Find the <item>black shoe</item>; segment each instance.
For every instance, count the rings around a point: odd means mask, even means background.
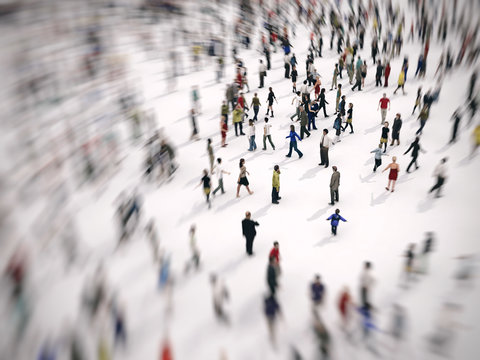
[[[278,197],[278,200],[283,199],[280,197]]]
[[[320,163],[317,165],[322,166],[324,165],[324,163]]]
[[[272,204],[279,204],[279,202],[277,200],[276,202],[272,202]]]
[[[334,203],[328,203],[328,204],[333,206],[334,205],[336,204]]]
[[[290,155],[284,155],[289,158],[292,156]]]
[[[241,133],[240,135],[247,135],[245,133]]]
[[[303,156],[303,152],[300,156],[299,154],[299,158],[302,158]]]
[[[328,168],[328,165],[325,165],[325,168]]]

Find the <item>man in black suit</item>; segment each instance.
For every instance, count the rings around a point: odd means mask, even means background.
[[[259,226],[259,223],[250,219],[251,218],[251,214],[248,210],[245,215],[246,216],[244,220],[242,220],[242,232],[246,239],[246,251],[249,256],[253,255],[252,248],[254,239],[256,235],[256,231],[255,226]]]

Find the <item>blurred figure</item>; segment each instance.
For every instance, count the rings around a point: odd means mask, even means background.
[[[461,306],[457,304],[448,302],[443,304],[436,321],[432,333],[427,338],[429,349],[432,353],[445,357],[450,358],[452,354],[453,343],[455,342],[457,335],[457,330],[461,325],[457,320],[462,310]]]
[[[216,274],[212,274],[210,277],[210,281],[212,286],[213,302],[215,314],[218,320],[224,323],[229,324],[229,316],[225,311],[224,306],[225,302],[229,300],[229,293],[223,282],[219,281]]]
[[[419,263],[417,267],[417,272],[424,274],[426,274],[428,271],[429,254],[433,251],[434,233],[432,232],[428,232],[427,231],[425,240],[424,240],[422,253],[419,260]]]
[[[159,260],[159,241],[154,219],[152,217],[148,223],[145,230],[146,230],[146,234],[150,244],[154,262],[154,264],[158,262]]]
[[[451,144],[455,142],[456,140],[458,129],[462,116],[461,112],[459,107],[453,114],[451,119],[452,119],[454,123],[453,122],[452,134],[449,144]]]
[[[447,175],[446,173],[447,169],[445,164],[447,160],[447,158],[443,158],[440,162],[436,167],[433,174],[437,179],[437,181],[435,185],[430,189],[429,193],[432,193],[433,191],[437,191],[435,197],[438,198],[442,196],[440,193],[446,179]]]
[[[195,270],[199,271],[200,263],[200,254],[199,250],[197,246],[196,233],[196,225],[192,224],[189,231],[191,255],[192,253],[192,255],[190,259],[187,263],[185,267],[185,273],[188,273],[191,267],[193,266]]]
[[[473,285],[473,279],[475,274],[476,266],[475,255],[471,254],[462,255],[457,257],[458,262],[456,271],[455,272],[454,277],[457,282],[457,285],[463,287],[469,287]]]
[[[275,256],[270,256],[269,259],[269,263],[267,269],[267,282],[270,292],[271,296],[275,296],[277,287],[278,287],[278,280],[277,282],[278,273],[276,269],[276,261]]]
[[[162,345],[160,355],[160,360],[173,360],[172,349],[171,350],[170,340],[169,342],[168,338],[165,338]]]
[[[330,349],[331,345],[330,334],[326,328],[324,323],[318,313],[313,312],[313,328],[318,341],[319,350],[321,355],[321,359],[326,359],[324,360],[330,359],[330,355],[331,351]]]
[[[361,307],[368,310],[372,308],[371,299],[371,291],[374,284],[375,280],[371,274],[371,270],[372,266],[371,262],[367,261],[364,264],[364,268],[361,274],[360,279],[360,289]]]
[[[341,291],[338,301],[338,308],[340,313],[341,319],[341,327],[343,331],[347,334],[347,337],[350,337],[351,333],[351,326],[352,310],[354,305],[349,290],[349,288],[345,286]]]
[[[276,299],[273,295],[270,295],[264,299],[264,310],[267,321],[268,328],[271,342],[274,347],[277,343],[276,340],[276,325],[278,317],[281,317],[282,315],[280,307]]]
[[[320,307],[323,303],[325,295],[325,286],[321,280],[321,279],[320,275],[316,274],[313,282],[311,283],[310,288],[310,295],[312,302],[314,311],[316,311],[318,307]]]
[[[414,280],[414,276],[415,256],[415,244],[411,243],[412,244],[409,244],[408,248],[404,256],[406,257],[405,272],[405,280],[408,282],[412,280]]]
[[[406,339],[407,325],[407,314],[405,308],[398,304],[394,304],[393,307],[391,317],[391,324],[390,333],[394,341],[395,345],[394,351],[397,350],[399,343]]]
[[[279,262],[280,260],[279,245],[278,241],[276,241],[273,243],[273,247],[271,250],[269,254],[269,259],[273,257],[275,261],[274,264],[277,275],[280,275],[281,271]]]

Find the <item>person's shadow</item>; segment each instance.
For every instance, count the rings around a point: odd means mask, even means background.
[[[314,245],[314,247],[321,247],[329,244],[330,243],[335,243],[335,237],[332,235],[325,237]]]
[[[313,221],[319,218],[324,214],[326,213],[326,212],[330,207],[331,206],[327,206],[318,210],[308,218],[307,217],[307,221]]]
[[[378,124],[373,127],[366,129],[364,132],[365,135],[375,132],[383,126],[380,124]]]
[[[216,213],[220,212],[230,207],[240,200],[236,198],[233,198],[224,203],[218,207],[216,207],[215,212]],[[213,203],[214,205],[214,202]]]
[[[300,181],[306,180],[307,179],[311,179],[315,177],[315,175],[323,168],[320,166],[315,166],[315,167],[310,169],[305,172],[299,180]]]
[[[382,204],[385,202],[390,192],[385,190],[384,192],[383,192],[375,198],[374,197],[373,193],[371,193],[371,202],[370,206],[374,206]]]
[[[377,174],[372,172],[372,173],[364,177],[362,177],[359,173],[359,178],[362,183],[373,183],[376,181],[370,181],[370,179],[371,179]]]
[[[426,212],[432,209],[434,204],[434,199],[430,198],[432,197],[427,197],[427,198],[420,201],[417,206],[417,212],[422,213]]]
[[[253,214],[254,218],[258,219],[264,216],[268,213],[268,211],[272,206],[271,202],[270,204],[267,205],[253,212]],[[277,205],[280,206],[282,205]]]

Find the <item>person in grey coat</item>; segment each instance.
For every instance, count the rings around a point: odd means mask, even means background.
[[[380,145],[375,149],[370,152],[371,153],[375,153],[374,160],[375,158],[375,164],[373,170],[373,172],[376,172],[376,169],[381,166],[382,162],[381,157],[383,155],[387,155],[382,152],[382,144],[378,144]]]
[[[311,135],[307,128],[308,121],[308,117],[306,112],[304,106],[300,106],[299,108],[300,112],[299,114],[300,124],[301,125],[300,130],[300,137],[303,141],[304,137],[304,134],[306,134],[308,138]]]
[[[337,166],[332,166],[333,173],[331,177],[330,186],[330,190],[331,200],[330,205],[334,205],[335,201],[339,202],[339,193],[338,191],[340,183],[340,174],[337,170]]]

